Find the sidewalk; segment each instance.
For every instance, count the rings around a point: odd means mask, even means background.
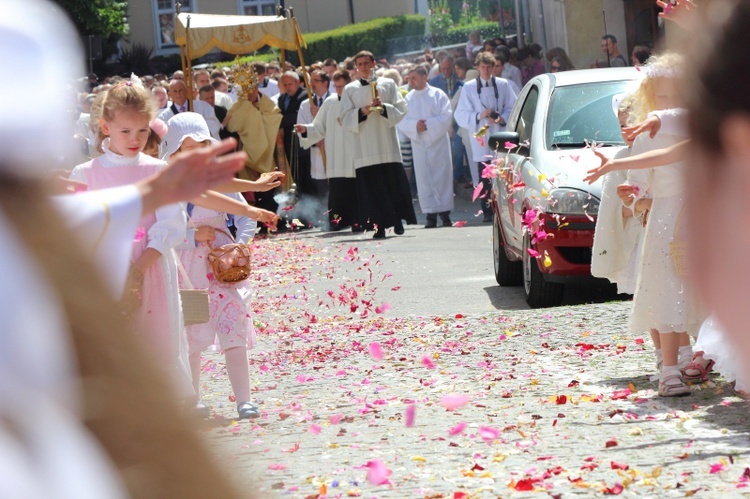
[[[554,497],[589,496],[605,494],[656,497],[715,497],[745,493],[750,475],[748,408],[718,376],[695,388],[691,397],[659,398],[649,377],[655,369],[650,339],[627,334],[628,302],[450,317],[397,317],[397,307],[381,301],[382,290],[398,288],[387,269],[354,247],[326,246],[322,241],[286,236],[261,242],[255,250],[256,314],[259,344],[250,354],[251,377],[262,416],[258,420],[237,422],[221,355],[208,354],[203,370],[205,398],[216,414],[205,425],[205,438],[222,464],[244,488],[260,497],[466,497],[527,496],[532,491],[545,491]],[[310,281],[328,278],[332,292],[320,295],[307,292]],[[406,424],[413,409],[414,426]]]

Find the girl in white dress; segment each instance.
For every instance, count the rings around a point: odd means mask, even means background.
[[[617,186],[627,181],[627,170],[616,170],[604,175],[602,185],[602,197],[595,232],[591,268],[592,275],[607,279],[617,284],[618,293],[634,294],[637,275],[637,258],[640,251],[640,242],[643,230],[643,225],[640,219],[634,218],[631,208],[623,207],[621,201],[617,195]],[[626,126],[633,100],[632,95],[618,94],[613,97],[613,108],[622,129]],[[623,137],[627,146],[616,153],[613,159],[630,157],[632,142]]]
[[[703,318],[686,278],[676,270],[671,243],[683,240],[686,223],[680,224],[685,198],[681,161],[658,167],[642,170],[630,170],[627,184],[618,188],[618,194],[626,206],[633,206],[637,215],[644,194],[650,185],[653,198],[646,227],[631,322],[631,332],[638,333],[647,329],[652,330],[652,336],[657,335],[661,346],[663,363],[659,380],[659,393],[663,396],[674,396],[690,394],[690,388],[682,378],[679,365],[681,356],[685,364],[693,360],[688,334],[696,335]],[[642,121],[649,112],[678,107],[676,100],[678,94],[676,86],[682,65],[682,59],[674,54],[662,54],[651,59],[645,67],[645,77],[636,95],[636,104],[632,118],[636,122]],[[652,138],[644,134],[638,137],[633,147],[633,156],[644,152],[671,147],[685,138],[663,132]]]
[[[690,394],[690,388],[682,378],[679,363],[680,352],[687,362],[693,358],[686,333],[696,336],[703,318],[686,277],[677,272],[671,249],[671,242],[684,240],[684,233],[687,226],[682,215],[685,199],[682,172],[684,166],[678,162],[647,170],[631,170],[628,176],[628,187],[621,189],[619,194],[634,201],[639,200],[647,188],[651,186],[653,199],[645,234],[630,330],[636,333],[650,328],[658,331],[662,351],[663,365],[659,382],[659,394],[663,396],[676,396]],[[646,75],[639,92],[643,115],[634,117],[640,122],[651,111],[677,107],[677,84],[683,60],[675,54],[663,54],[654,58],[644,67]],[[638,137],[634,145],[634,154],[669,147],[685,139],[662,132],[652,138],[644,134]]]
[[[228,376],[237,402],[238,418],[243,419],[260,417],[260,412],[250,401],[250,393],[247,350],[255,345],[256,340],[251,311],[251,298],[252,288],[247,280],[232,284],[220,283],[211,273],[207,260],[210,249],[208,245],[218,246],[233,242],[227,233],[227,213],[188,204],[188,228],[186,242],[177,248],[177,254],[186,271],[192,286],[198,289],[209,289],[209,319],[208,323],[186,326],[190,366],[194,390],[198,396],[197,409],[204,417],[208,415],[209,407],[200,400],[201,353],[213,345],[217,339],[225,356]],[[168,160],[175,154],[201,148],[216,142],[211,136],[204,118],[197,113],[185,112],[172,117],[168,123],[168,132],[164,138],[165,150],[164,160]],[[246,216],[236,215],[233,220],[237,229],[236,242],[246,244],[252,241],[257,223]],[[228,193],[227,195],[240,202],[247,203],[239,193]],[[190,287],[180,274],[180,288]]]

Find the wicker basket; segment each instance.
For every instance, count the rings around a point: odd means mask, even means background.
[[[678,216],[675,226],[673,240],[670,244],[670,255],[673,261],[676,275],[680,277],[687,277],[689,274],[688,268],[687,243],[679,238],[679,230],[681,226],[683,210],[681,210]]]
[[[209,319],[209,298],[207,289],[183,289],[179,291],[182,304],[183,317],[185,326],[207,323]]]
[[[207,257],[207,261],[213,273],[215,279],[222,283],[235,283],[246,279],[250,276],[251,262],[251,251],[249,246],[238,243],[231,243],[215,248],[209,242],[208,244],[210,251]],[[225,234],[231,240],[231,235],[220,229],[216,230]]]

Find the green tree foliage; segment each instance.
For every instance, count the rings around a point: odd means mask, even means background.
[[[82,36],[89,35],[101,35],[104,39],[113,36],[124,36],[128,34],[127,13],[127,2],[115,0],[53,0],[58,4],[68,13]]]

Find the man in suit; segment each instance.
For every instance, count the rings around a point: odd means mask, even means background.
[[[158,117],[166,123],[173,116],[181,112],[189,111],[187,95],[187,87],[183,80],[172,80],[169,85],[168,94],[173,104],[161,111]],[[192,100],[193,111],[202,115],[205,119],[212,137],[218,140],[220,139],[219,132],[221,125],[216,115],[212,106],[198,99]]]

